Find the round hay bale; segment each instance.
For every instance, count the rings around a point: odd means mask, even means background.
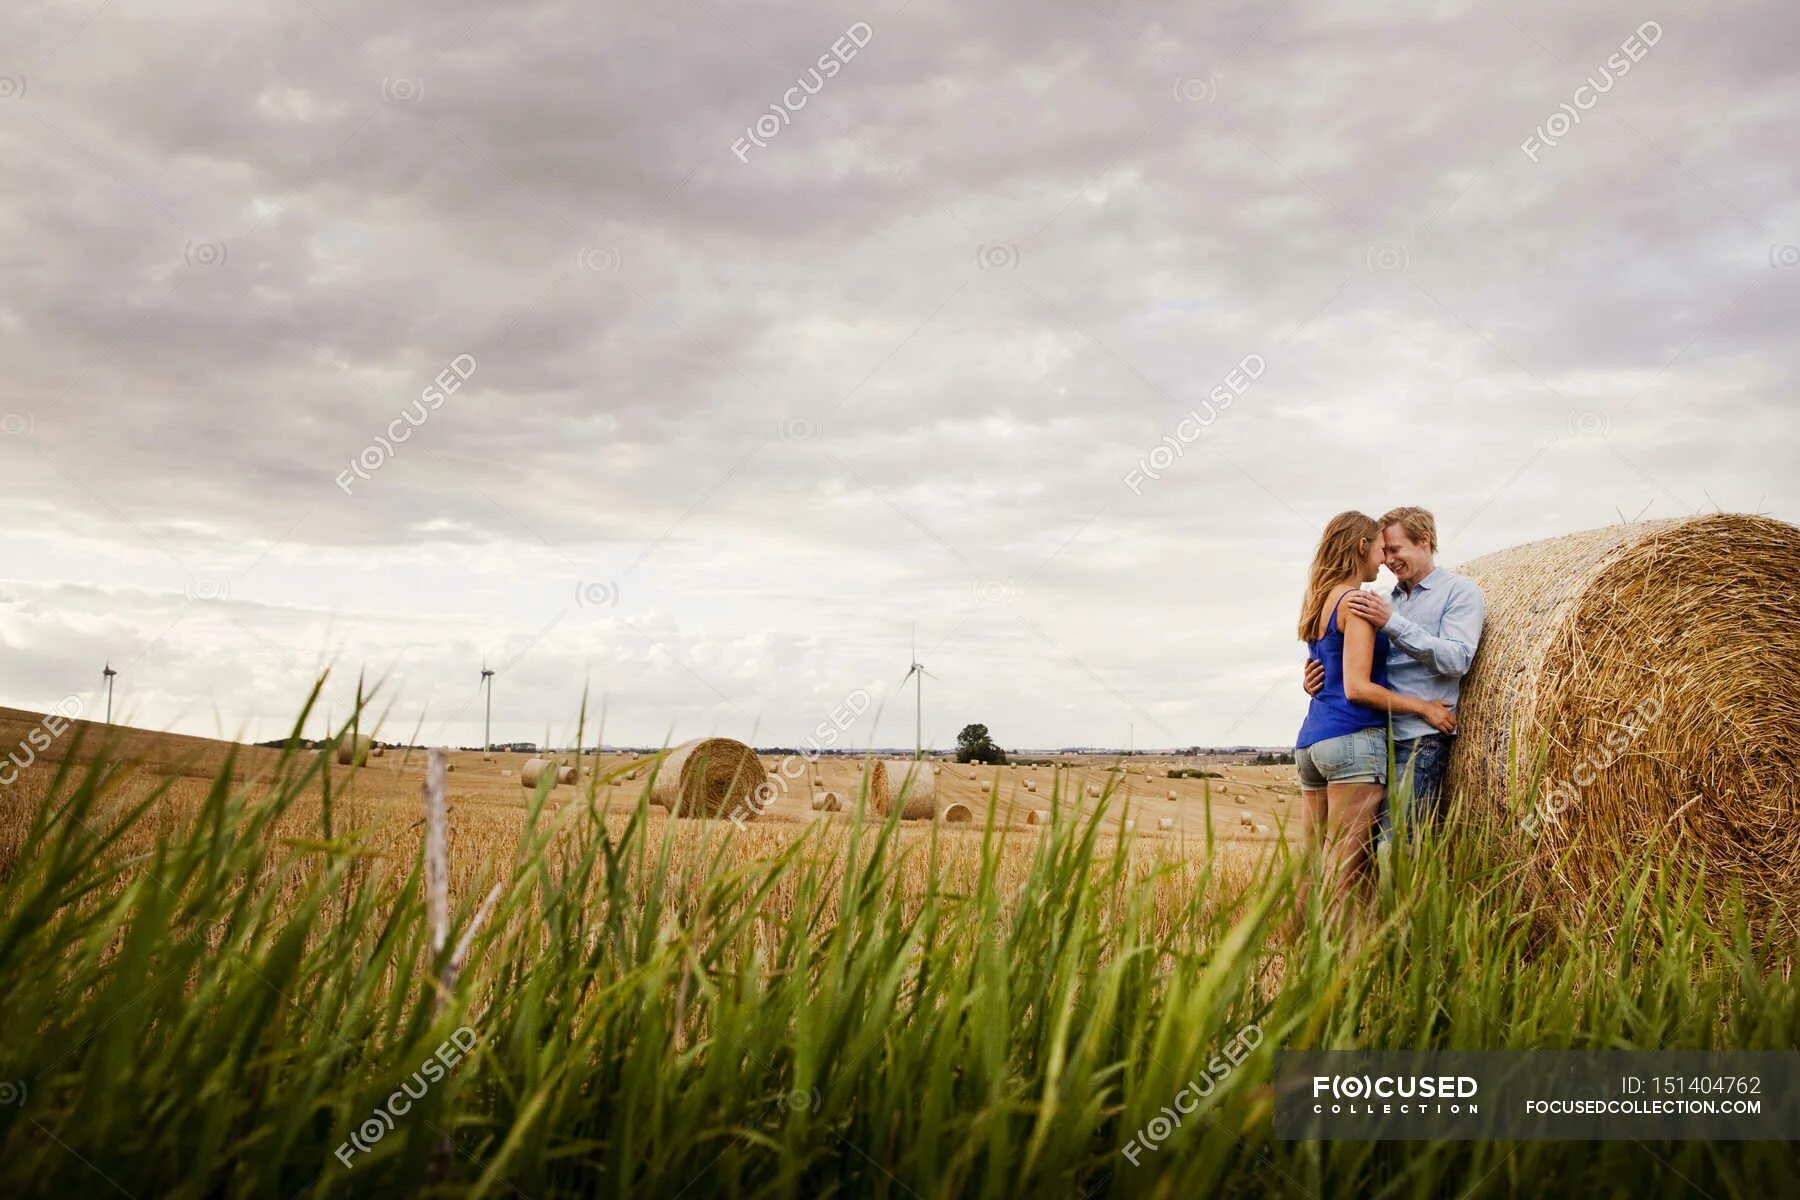
[[[947,823],[972,823],[975,815],[969,805],[959,802],[952,802],[945,807],[941,814],[941,819]]]
[[[1240,810],[1239,817],[1239,822],[1241,826],[1248,827],[1254,827],[1254,822],[1249,810]]]
[[[1036,781],[1028,780],[1024,783],[1025,790],[1035,793],[1037,789]]]
[[[1163,817],[1158,819],[1157,826],[1160,831],[1170,831],[1176,829],[1176,822],[1174,818],[1170,817]]]
[[[841,803],[834,792],[827,791],[815,796],[812,802],[813,811],[821,811],[832,812],[841,811]]]
[[[374,745],[369,752],[369,757],[383,757],[385,754],[385,748],[379,745]]]
[[[522,786],[528,788],[535,788],[546,771],[552,772],[552,785],[558,782],[559,764],[551,760],[533,757],[526,760],[520,771],[519,779]]]
[[[1167,799],[1170,801],[1177,801],[1178,797],[1176,791],[1171,789],[1167,793]]]
[[[1101,788],[1097,785],[1089,784],[1086,788],[1086,795],[1091,798],[1098,798],[1101,794]]]
[[[558,766],[556,773],[556,784],[574,784],[577,780],[577,768],[570,765]]]
[[[1260,835],[1267,834],[1269,831],[1269,825],[1259,823],[1254,825],[1254,832]]]
[[[338,742],[335,756],[337,765],[360,767],[364,765],[374,749],[372,737],[364,735],[345,734]]]
[[[1044,822],[1046,815],[1042,810],[1033,809],[1028,811],[1025,818],[1028,825],[1039,825]]]
[[[877,814],[886,817],[896,799],[904,798],[900,815],[903,820],[930,819],[937,813],[935,772],[930,762],[909,760],[874,760],[870,788],[871,803]]]
[[[741,819],[752,819],[770,804],[773,789],[762,763],[748,746],[734,739],[715,737],[690,740],[671,749],[657,768],[650,799],[679,816],[727,817],[736,812]]]
[[[1122,824],[1122,831],[1128,833],[1134,831],[1136,823],[1134,819],[1127,819]]]
[[[1706,863],[1710,906],[1728,883],[1739,886],[1754,920],[1775,916],[1789,931],[1800,926],[1795,884],[1800,869],[1800,709],[1794,702],[1794,668],[1800,660],[1800,609],[1793,597],[1800,566],[1800,528],[1760,516],[1717,514],[1602,528],[1491,554],[1461,567],[1486,593],[1483,643],[1463,684],[1450,780],[1454,803],[1492,811],[1540,896],[1585,915],[1612,903],[1622,864],[1653,845],[1684,864]]]

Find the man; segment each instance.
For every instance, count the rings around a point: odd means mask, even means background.
[[[1436,566],[1437,536],[1433,514],[1419,507],[1399,507],[1382,516],[1384,562],[1398,582],[1388,597],[1369,591],[1352,591],[1343,603],[1389,636],[1388,686],[1401,693],[1457,706],[1462,678],[1470,668],[1480,640],[1486,603],[1477,583]],[[1442,815],[1442,787],[1454,735],[1439,733],[1417,715],[1395,714],[1392,719],[1394,769],[1377,818],[1376,846],[1386,843],[1392,828],[1391,808],[1409,785],[1413,800],[1411,820],[1439,822]],[[1323,681],[1322,663],[1308,662],[1304,685],[1309,695],[1317,692]]]

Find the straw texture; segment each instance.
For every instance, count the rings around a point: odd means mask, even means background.
[[[1800,659],[1800,528],[1763,517],[1719,514],[1604,528],[1503,551],[1460,568],[1483,587],[1488,612],[1482,644],[1463,686],[1450,786],[1458,804],[1509,806],[1516,851],[1536,887],[1561,908],[1596,918],[1618,883],[1620,854],[1655,845],[1665,861],[1706,865],[1710,905],[1736,884],[1758,924],[1771,917],[1793,930],[1800,863],[1800,693],[1794,682]]]
[[[932,819],[937,813],[935,771],[929,762],[910,760],[874,760],[871,782],[871,802],[877,814],[886,817],[897,800],[904,802],[900,815],[903,820]]]
[[[691,740],[669,750],[657,769],[650,798],[679,816],[725,817],[737,812],[741,819],[752,819],[767,806],[756,798],[769,782],[766,770],[750,747],[733,739],[716,737]]]

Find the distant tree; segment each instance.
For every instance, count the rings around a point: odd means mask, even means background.
[[[970,724],[965,726],[958,735],[956,761],[1004,765],[1008,761],[1006,752],[991,740],[988,729],[984,724]]]

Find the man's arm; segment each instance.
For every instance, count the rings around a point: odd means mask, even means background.
[[[1452,678],[1460,678],[1468,672],[1480,640],[1485,616],[1485,600],[1478,585],[1465,577],[1459,577],[1445,608],[1441,635],[1434,636],[1417,623],[1397,612],[1391,613],[1384,630],[1395,644],[1411,657],[1429,666],[1438,674]]]

